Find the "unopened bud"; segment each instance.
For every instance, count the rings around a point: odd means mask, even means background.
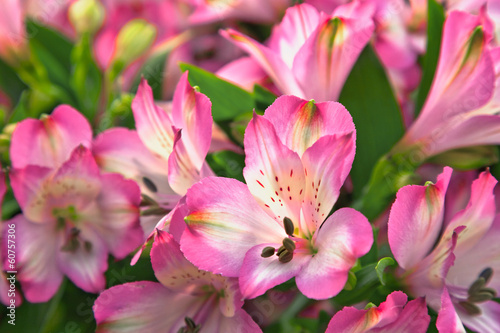
[[[70,21],[75,29],[79,34],[88,33],[95,33],[101,26],[104,20],[105,15],[105,11],[104,7],[99,0],[79,0],[70,5],[69,11],[69,17]]]

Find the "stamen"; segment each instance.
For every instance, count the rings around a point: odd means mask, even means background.
[[[141,211],[141,216],[162,215],[166,215],[168,212],[169,211],[161,207],[152,207]]]
[[[282,243],[283,243],[284,248],[289,252],[293,252],[295,250],[296,246],[294,242],[289,238],[284,238]]]
[[[200,331],[201,327],[201,325],[196,325],[196,324],[193,319],[189,318],[190,317],[185,317],[184,320],[186,324],[186,326],[182,327],[178,330],[178,333],[197,333]]]
[[[149,179],[150,178],[144,177],[143,176],[142,180],[145,186],[152,192],[156,193],[158,191],[157,187],[154,183],[154,182]]]
[[[283,246],[281,246],[278,250],[276,254],[278,256],[280,256],[285,250],[286,252],[286,248]]]
[[[490,280],[493,274],[493,271],[491,267],[487,267],[489,268],[486,268],[481,272],[479,276],[480,278],[484,278],[486,284],[489,283]]]
[[[286,217],[283,220],[285,231],[287,235],[292,236],[294,231],[294,225],[290,218]]]
[[[274,247],[268,246],[262,250],[261,256],[265,258],[271,257],[275,253],[276,249]]]
[[[486,282],[484,278],[483,277],[479,277],[476,281],[474,281],[468,290],[468,295],[473,295],[486,285]]]
[[[471,303],[464,301],[458,303],[461,305],[464,310],[470,315],[473,316],[482,314],[482,313],[481,309],[477,306]]]
[[[293,258],[293,253],[289,252],[286,250],[279,255],[279,261],[283,263],[287,263],[291,261]]]

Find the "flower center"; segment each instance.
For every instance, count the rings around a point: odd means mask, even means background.
[[[480,308],[475,304],[485,302],[491,300],[496,297],[496,290],[491,288],[487,287],[487,285],[491,279],[493,272],[492,268],[488,267],[481,272],[476,280],[472,283],[467,292],[468,296],[467,300],[459,302],[463,309],[470,315],[479,315],[482,313]]]

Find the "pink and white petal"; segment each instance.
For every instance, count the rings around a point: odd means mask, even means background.
[[[192,151],[188,150],[183,141],[182,138],[185,133],[184,130],[180,130],[177,134],[174,143],[173,150],[168,159],[168,178],[169,184],[174,191],[181,196],[185,195],[188,189],[195,183],[201,179],[200,170],[202,163],[199,169],[192,159]]]
[[[15,197],[24,214],[30,217],[31,222],[42,223],[52,220],[52,213],[51,208],[44,204],[44,201],[39,201],[39,199],[45,192],[45,184],[53,171],[53,170],[46,167],[42,167],[34,165],[30,165],[21,169],[12,169],[9,174],[11,186]]]
[[[305,177],[302,163],[298,155],[283,144],[275,131],[271,122],[263,117],[255,114],[245,131],[244,143],[246,156],[245,161],[246,165],[243,172],[248,188],[259,204],[267,213],[277,221],[281,223],[285,217],[290,218],[294,223],[298,223],[305,189]]]
[[[352,132],[345,135],[331,135],[322,137],[309,148],[306,151],[302,157],[302,161],[306,175],[306,181],[304,203],[301,207],[310,233],[314,232],[318,228],[328,215],[339,195],[341,188],[351,169],[355,153],[355,133]]]
[[[92,131],[88,122],[85,117],[72,107],[67,105],[61,105],[54,109],[53,113],[48,116],[42,116],[42,120],[26,119],[18,124],[12,136],[10,151],[11,162],[14,168],[22,168],[28,165],[35,165],[52,168],[58,167],[69,158],[74,148],[80,145],[90,147],[92,140]]]
[[[466,226],[466,229],[459,234],[457,245],[454,252],[457,257],[464,255],[474,247],[488,232],[493,223],[496,213],[495,199],[493,190],[498,181],[491,175],[489,171],[485,171],[480,174],[478,179],[473,182],[471,189],[471,197],[466,208],[457,214],[446,228],[444,232],[444,236],[452,233],[454,229],[460,226]]]
[[[307,40],[297,54],[294,60],[292,70],[297,82],[300,82],[304,97],[321,102],[338,100],[342,87],[359,55],[369,40],[374,30],[373,21],[368,17],[359,20],[341,17],[333,17],[322,21],[314,32]]]
[[[148,149],[154,154],[161,158],[167,159],[172,151],[175,137],[175,132],[171,118],[166,111],[155,104],[151,87],[150,87],[145,79],[142,79],[132,104],[132,108],[138,134],[141,140]]]
[[[188,190],[187,197],[187,203],[190,214],[184,219],[188,225],[181,238],[181,249],[185,256],[200,269],[222,274],[226,276],[235,277],[239,275],[241,266],[248,250],[256,245],[264,243],[279,243],[287,236],[282,226],[267,215],[259,206],[245,184],[233,179],[208,177],[203,179]]]
[[[202,286],[210,284],[210,273],[201,271],[185,258],[180,249],[180,245],[176,242],[172,236],[165,231],[157,230],[151,251],[151,263],[157,279],[161,283],[167,288],[175,292],[194,294],[202,292]]]
[[[65,239],[61,239],[58,245],[60,249],[57,254],[57,259],[59,270],[63,272],[75,285],[87,292],[92,293],[98,293],[105,289],[105,279],[104,274],[108,267],[108,253],[104,242],[99,235],[89,228],[85,226],[81,226],[78,238],[79,244],[75,251],[66,251],[61,248],[64,246]]]
[[[374,327],[382,327],[395,321],[403,310],[403,308],[407,302],[407,295],[400,291],[396,291],[387,296],[386,301],[382,302],[379,306],[364,310],[357,309],[353,307],[345,307],[334,315],[331,320],[325,333],[341,332],[352,333],[371,332]]]
[[[186,202],[186,195],[179,200],[178,205],[166,216],[158,223],[158,229],[164,230],[169,232],[173,236],[175,240],[179,243],[182,235],[187,226],[184,218],[189,215],[189,208]]]
[[[294,96],[280,96],[272,105],[267,108],[264,117],[272,123],[278,136],[287,147],[301,155],[320,138],[323,136],[335,134],[346,134],[355,131],[354,123],[350,114],[340,103],[334,102],[315,103],[312,101],[309,102]]]
[[[196,170],[200,170],[210,146],[212,134],[212,127],[213,121],[211,113],[211,102],[207,96],[195,90],[188,82],[188,72],[185,72],[181,78],[176,88],[173,100],[172,111],[172,117],[173,123],[176,128],[182,129],[182,134],[181,139],[186,149],[189,153],[190,159]]]
[[[176,333],[180,328],[185,326],[184,317],[193,317],[202,302],[200,298],[186,294],[174,293],[159,283],[147,281],[141,281],[115,286],[101,293],[94,304],[93,309],[97,324],[97,333],[135,333],[140,331],[149,332],[157,332]]]
[[[295,78],[291,70],[282,59],[279,54],[251,38],[232,29],[229,29],[225,31],[221,31],[222,36],[223,36],[234,43],[252,56],[260,65],[273,81],[279,90],[284,94],[297,95],[295,96],[304,97],[303,92]]]
[[[168,164],[167,159],[163,159],[156,156],[150,152],[140,139],[136,131],[130,130],[123,128],[115,128],[106,131],[99,135],[95,140],[93,146],[93,153],[96,161],[102,170],[109,172],[117,172],[136,181],[141,188],[141,192],[149,196],[159,203],[161,207],[168,209],[174,208],[180,196],[173,191],[168,182]],[[153,188],[151,187],[149,183],[155,184]]]
[[[220,323],[219,329],[213,332],[234,332],[251,333],[255,333],[262,332],[262,330],[253,319],[245,310],[241,309],[237,309],[234,315],[231,317],[222,316]],[[204,327],[208,329],[210,326],[206,322]]]
[[[439,310],[436,325],[440,333],[465,333],[465,329],[452,302],[447,288],[445,287],[443,290],[441,297],[441,307]]]
[[[104,174],[101,178],[103,189],[97,198],[97,202],[99,206],[98,216],[88,216],[85,222],[89,224],[102,238],[106,245],[109,252],[117,259],[122,259],[140,245],[144,239],[144,233],[139,221],[140,190],[136,183],[131,180],[127,180],[118,174]]]
[[[310,35],[311,35],[318,25],[320,18],[320,14],[316,8],[308,4],[300,4],[287,9],[283,18],[280,24],[274,27],[269,42],[269,47],[280,54],[283,60],[289,68],[292,68],[294,57]]]
[[[297,287],[303,294],[309,298],[316,299],[325,299],[330,298],[338,294],[343,288],[347,280],[349,271],[355,263],[357,259],[367,253],[370,249],[373,242],[373,233],[372,228],[366,217],[354,209],[348,208],[343,208],[334,212],[324,223],[316,233],[313,246],[317,251],[315,255],[308,261],[296,278]]]
[[[430,318],[426,304],[425,299],[421,297],[407,303],[403,310],[396,319],[396,320],[380,328],[378,327],[372,331],[376,332],[407,333],[409,332],[416,333],[426,333],[430,322]]]
[[[460,255],[455,262],[453,266],[449,269],[447,277],[447,283],[458,286],[467,287],[471,285],[478,277],[481,272],[487,268],[491,268],[495,272],[487,286],[500,292],[500,289],[500,257],[500,242],[497,241],[500,239],[500,216],[497,215],[491,227],[476,245],[468,251]]]
[[[429,147],[427,153],[430,155],[434,155],[449,150],[457,148],[482,145],[498,145],[500,142],[500,133],[499,129],[500,123],[500,116],[496,115],[478,115],[466,119],[455,126],[446,128],[434,141]]]
[[[390,246],[396,260],[402,268],[409,269],[418,263],[429,253],[436,242],[438,236],[442,229],[445,196],[449,181],[453,170],[446,166],[443,171],[438,177],[436,184],[432,184],[425,186],[420,186],[412,185],[401,188],[398,192],[390,213],[388,225],[388,237]]]
[[[287,263],[280,262],[278,256],[272,256],[264,259],[261,255],[264,248],[268,246],[278,248],[282,245],[279,243],[265,243],[254,246],[246,253],[240,273],[239,278],[240,289],[244,298],[251,299],[263,294],[268,290],[275,286],[285,282],[299,274],[303,268],[312,257],[307,254],[294,254],[293,259]]]
[[[500,304],[492,300],[477,305],[481,311],[481,315],[477,316],[473,316],[469,315],[457,305],[456,309],[457,313],[460,319],[465,326],[471,330],[476,332],[495,333],[500,331]]]
[[[266,73],[254,58],[247,56],[235,60],[220,68],[216,73],[219,77],[227,81],[229,81],[239,86],[248,91],[253,91],[255,84],[264,82],[267,77]]]
[[[5,223],[10,224],[15,224],[16,236],[16,245],[17,251],[16,262],[17,278],[21,284],[22,289],[25,297],[28,301],[34,303],[47,301],[53,297],[57,291],[63,279],[63,275],[57,264],[56,254],[59,250],[58,246],[59,242],[58,236],[54,231],[55,225],[40,225],[29,221],[22,215],[18,215]],[[8,229],[4,228],[4,233]]]

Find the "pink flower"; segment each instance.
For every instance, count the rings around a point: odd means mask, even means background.
[[[334,102],[315,103],[292,96],[281,96],[267,109],[264,116],[255,115],[247,128],[244,141],[246,157],[244,175],[247,185],[233,179],[211,177],[203,179],[188,190],[186,199],[187,215],[185,219],[188,225],[181,237],[181,249],[188,259],[202,269],[232,277],[239,277],[243,297],[252,298],[260,295],[270,288],[295,276],[298,289],[309,298],[324,299],[334,296],[343,288],[347,280],[348,272],[358,258],[368,252],[373,240],[371,228],[366,218],[358,212],[349,208],[339,209],[328,218],[329,213],[339,194],[340,189],[351,168],[355,150],[355,132],[352,118],[343,106]],[[171,227],[185,222],[173,219]]]
[[[129,178],[134,179],[140,186],[145,200],[142,223],[146,235],[150,235],[161,216],[174,208],[190,186],[206,176],[214,175],[205,160],[206,155],[210,147],[212,128],[211,103],[208,98],[191,87],[185,72],[177,86],[171,108],[169,113],[155,104],[150,86],[145,80],[142,81],[132,105],[137,131],[120,128],[111,129],[98,136],[94,142],[93,152],[101,168],[109,172],[118,172]]]
[[[20,0],[6,0],[2,2],[2,9],[0,12],[0,57],[12,65],[18,64],[20,58],[25,58],[28,51],[27,38],[23,22],[24,18],[24,11]]]
[[[425,103],[418,117],[403,138],[393,150],[393,153],[416,151],[423,159],[451,149],[469,146],[500,143],[500,136],[497,129],[500,124],[497,94],[498,86],[495,82],[495,73],[498,73],[500,50],[489,50],[488,43],[491,38],[491,25],[481,16],[476,16],[463,12],[451,12],[445,22],[440,56],[434,80]]]
[[[239,332],[243,329],[247,332],[260,332],[261,330],[248,314],[242,308],[243,302],[238,287],[237,279],[224,277],[200,270],[185,259],[173,237],[166,232],[158,230],[151,252],[152,265],[159,283],[146,281],[135,282],[113,287],[103,292],[96,301],[93,308],[97,324],[97,332],[101,333],[122,332],[193,332],[196,327],[201,328],[201,332]]]
[[[462,323],[474,331],[487,332],[496,332],[500,330],[500,305],[492,300],[500,289],[500,275],[496,274],[500,268],[500,249],[498,241],[500,234],[500,220],[496,212],[493,190],[497,182],[488,171],[483,172],[472,184],[467,206],[450,217],[445,211],[445,198],[452,171],[448,166],[438,178],[436,184],[429,184],[425,186],[406,186],[400,189],[391,210],[388,227],[389,244],[396,260],[401,268],[400,277],[413,296],[425,296],[427,304],[439,313],[437,325],[441,332],[451,332],[464,331]],[[455,196],[456,200],[463,201],[461,196]],[[446,204],[453,209],[457,209],[454,205]]]
[[[383,302],[377,307],[372,307],[364,310],[360,310],[353,307],[345,307],[334,315],[329,324],[326,333],[343,332],[343,333],[394,332],[402,332],[423,333],[427,331],[430,320],[424,298],[418,298],[407,303],[407,297],[402,291],[396,291],[387,296],[387,300]]]
[[[44,116],[41,120],[27,119],[18,124],[13,134],[10,152],[13,167],[10,178],[15,197],[23,212],[6,222],[16,227],[17,261],[18,279],[29,302],[44,302],[51,298],[57,290],[65,274],[77,285],[88,292],[98,292],[105,287],[104,273],[107,268],[108,252],[120,260],[139,245],[144,236],[139,224],[140,191],[136,184],[117,174],[101,174],[89,148],[92,138],[90,126],[84,117],[69,106],[60,106],[49,116]]]
[[[369,40],[374,29],[372,20],[373,6],[356,1],[336,9],[332,16],[320,13],[313,7],[307,4],[298,5],[288,9],[281,23],[274,28],[267,46],[261,44],[249,37],[232,29],[221,32],[224,36],[250,54],[268,75],[281,93],[294,95],[303,98],[321,101],[337,100],[346,79],[357,58]]]

